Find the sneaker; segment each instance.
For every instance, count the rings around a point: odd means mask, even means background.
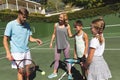
[[[68,80],[73,80],[72,74],[69,74],[68,76]]]
[[[57,77],[57,73],[53,73],[49,75],[48,78],[51,78],[49,79],[56,77]]]

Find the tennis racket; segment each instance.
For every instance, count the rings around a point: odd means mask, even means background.
[[[37,71],[43,72],[44,71],[40,69],[38,65],[36,65],[34,61],[30,59],[24,59],[20,60],[13,60],[13,61],[15,64],[19,73],[23,76],[23,80],[27,80],[27,78],[35,78],[36,74],[36,70]],[[29,79],[32,80],[34,79]]]
[[[58,77],[58,80],[66,80],[66,79],[65,75],[67,74],[67,71],[63,73],[60,77],[59,79]],[[75,64],[70,65],[73,67]],[[64,78],[65,78],[65,79],[64,79]]]
[[[80,60],[79,59],[69,58],[65,58],[65,60],[64,61],[71,64],[80,63]]]

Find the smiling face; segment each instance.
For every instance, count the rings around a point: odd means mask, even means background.
[[[60,25],[64,25],[67,26],[68,22],[68,17],[66,13],[61,13],[59,16],[59,23]]]
[[[59,16],[59,24],[62,24],[60,25],[64,24],[64,16],[65,15],[61,14]]]

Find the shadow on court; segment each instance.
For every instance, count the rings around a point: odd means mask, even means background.
[[[33,71],[32,72],[29,77],[29,80],[34,80],[36,76],[36,72],[38,71],[41,72],[42,70],[38,67],[40,66],[35,66],[35,70]],[[24,80],[26,80],[25,78]]]
[[[71,70],[73,78],[73,80],[85,80],[87,79],[83,79],[81,74],[79,70],[77,70],[73,65],[71,69]],[[58,71],[60,69],[61,69],[66,72],[67,72],[67,67],[66,63],[60,60],[59,63]],[[56,61],[53,61],[50,66],[51,68],[55,62]],[[67,75],[67,74],[66,73],[66,75]]]
[[[73,66],[71,69],[72,75],[74,79],[75,80],[83,80],[82,77],[82,76],[79,70],[78,70]]]

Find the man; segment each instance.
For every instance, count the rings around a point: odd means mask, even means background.
[[[9,61],[18,60],[27,59],[31,59],[30,51],[28,47],[28,43],[29,41],[33,42],[37,42],[40,46],[42,43],[43,42],[39,39],[34,38],[32,37],[32,33],[29,25],[26,21],[27,18],[29,13],[27,10],[28,9],[23,8],[19,9],[18,14],[18,15],[17,19],[9,22],[6,27],[4,34],[3,42],[5,50],[6,50],[6,57]],[[23,80],[23,78],[22,74],[18,72],[18,80]],[[17,68],[15,64],[13,62],[12,64],[12,68]],[[30,63],[27,63],[23,65],[29,66]],[[9,46],[9,41],[10,43],[10,49]],[[29,78],[26,79],[29,80]]]

